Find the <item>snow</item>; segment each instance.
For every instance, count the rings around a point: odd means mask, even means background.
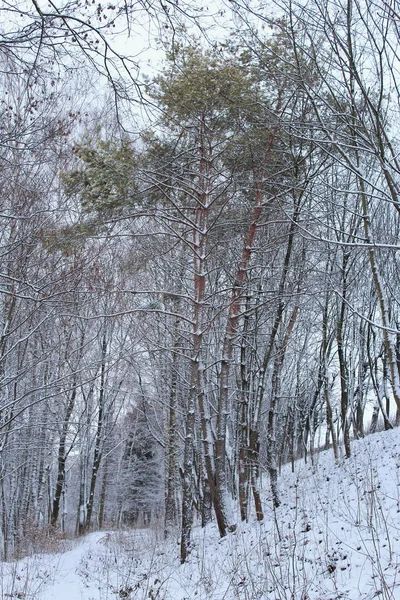
[[[22,598],[36,600],[108,600],[122,598],[130,600],[369,600],[376,598],[387,600],[400,600],[400,428],[373,435],[352,444],[353,457],[335,464],[332,451],[316,455],[314,465],[298,461],[292,474],[290,465],[285,466],[279,480],[281,507],[273,511],[266,477],[264,481],[264,521],[258,524],[253,518],[225,538],[219,539],[216,526],[196,527],[193,533],[193,550],[187,563],[180,566],[178,538],[164,542],[161,532],[148,530],[96,532],[73,542],[73,547],[60,554],[36,555],[17,562],[2,564],[2,598]]]

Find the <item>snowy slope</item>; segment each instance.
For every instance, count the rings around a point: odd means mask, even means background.
[[[239,526],[236,532],[221,540],[214,526],[195,530],[193,552],[187,564],[179,565],[179,547],[176,540],[166,542],[154,531],[112,532],[94,533],[75,543],[74,547],[63,554],[36,556],[2,566],[2,599],[21,598],[40,600],[106,600],[120,598],[132,600],[337,600],[369,600],[373,598],[400,600],[400,429],[374,435],[353,443],[353,457],[336,466],[331,452],[318,454],[314,467],[298,461],[293,474],[288,465],[279,480],[282,504],[274,513],[270,501],[265,498],[265,519],[263,523],[252,522]]]

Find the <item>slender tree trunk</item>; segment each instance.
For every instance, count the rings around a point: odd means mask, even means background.
[[[59,515],[60,505],[65,478],[65,468],[67,456],[66,449],[66,441],[69,429],[71,417],[75,403],[77,391],[76,384],[76,374],[74,378],[73,388],[70,396],[68,400],[60,437],[58,449],[57,474],[56,485],[53,501],[50,522],[51,526],[55,527],[57,523]]]
[[[249,427],[250,423],[249,404],[249,365],[248,346],[249,342],[248,338],[250,302],[251,298],[247,295],[246,302],[246,309],[244,318],[243,329],[241,340],[241,362],[240,366],[241,378],[241,395],[238,410],[238,490],[240,512],[242,521],[247,521],[248,517],[248,503],[250,484],[249,457]]]
[[[166,538],[176,525],[178,516],[178,467],[177,463],[178,449],[178,434],[176,417],[177,399],[177,380],[178,374],[177,355],[179,347],[179,319],[176,319],[173,334],[173,342],[171,372],[171,384],[169,396],[167,430],[167,451],[166,478],[165,511],[164,534]],[[177,302],[174,308],[174,313],[178,312]]]
[[[99,503],[99,515],[98,519],[99,529],[103,529],[104,525],[105,504],[106,500],[108,480],[109,467],[107,457],[103,462],[103,471],[101,487]]]
[[[344,348],[343,332],[345,321],[345,314],[347,291],[347,265],[349,257],[348,253],[344,251],[343,255],[341,268],[342,276],[342,285],[341,296],[339,300],[339,313],[336,331],[338,356],[340,377],[341,403],[341,425],[343,436],[346,457],[349,458],[351,456],[350,433],[350,423],[348,413],[350,409],[349,405],[348,382],[348,372]]]
[[[106,358],[107,352],[107,342],[106,331],[104,331],[101,352],[101,366],[100,377],[99,404],[97,424],[95,440],[93,461],[90,479],[90,484],[86,510],[86,518],[84,528],[86,532],[90,529],[94,503],[94,498],[97,480],[102,457],[103,431],[104,427],[105,409],[106,396],[105,387]]]
[[[270,479],[270,483],[274,507],[277,508],[280,504],[277,480],[278,482],[277,447],[277,408],[279,403],[280,391],[280,382],[282,369],[289,339],[295,324],[299,308],[295,306],[289,321],[284,338],[276,354],[273,367],[272,380],[272,391],[268,416],[267,449],[267,466]]]
[[[192,377],[188,401],[185,428],[183,471],[182,492],[182,520],[180,552],[181,563],[185,562],[190,552],[191,532],[193,521],[193,489],[194,447],[195,425],[195,409],[196,383],[193,379],[197,367],[193,364],[197,358],[192,357]]]
[[[334,456],[337,462],[339,459],[339,452],[335,427],[334,424],[332,406],[330,400],[329,381],[328,362],[328,358],[330,346],[328,342],[328,319],[329,297],[327,292],[325,300],[322,323],[322,334],[321,363],[323,366],[323,381],[324,397],[326,408],[327,430],[327,434],[329,434],[332,439],[332,444]],[[329,444],[329,438],[327,438],[328,442]]]

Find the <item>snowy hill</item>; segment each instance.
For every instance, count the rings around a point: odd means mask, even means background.
[[[154,531],[110,532],[94,533],[73,543],[73,547],[61,554],[36,555],[14,563],[2,564],[1,599],[19,598],[38,600],[108,600],[119,598],[134,600],[337,600],[369,600],[373,598],[400,600],[400,429],[371,436],[352,445],[353,457],[336,466],[331,452],[318,455],[314,466],[298,461],[293,474],[289,464],[283,471],[279,481],[282,504],[274,513],[271,502],[265,497],[265,519],[263,523],[252,522],[239,526],[236,532],[220,540],[215,526],[195,530],[194,548],[188,564],[180,565],[178,544],[174,541],[164,542],[161,535]]]

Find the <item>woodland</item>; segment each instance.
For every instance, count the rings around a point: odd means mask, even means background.
[[[280,470],[301,458],[311,464],[322,449],[329,450],[336,461],[352,457],[352,440],[400,424],[400,179],[399,136],[400,0],[237,0],[207,4],[170,0],[99,3],[88,0],[0,0],[0,560],[23,556],[42,537],[77,535],[108,528],[152,527],[179,541],[178,553],[183,564],[190,556],[194,526],[215,522],[221,539],[230,535],[242,521],[264,519],[265,503],[260,492],[260,477],[269,486],[273,510],[281,505]]]

